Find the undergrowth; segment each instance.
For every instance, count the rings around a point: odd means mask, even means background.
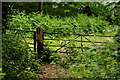
[[[19,80],[24,80],[22,79],[27,80],[33,79],[37,76],[36,75],[41,73],[40,64],[38,64],[42,61],[36,58],[37,53],[36,55],[36,53],[32,53],[29,51],[28,51],[29,49],[27,45],[23,40],[23,38],[22,38],[20,33],[23,33],[21,32],[17,31],[19,32],[8,30],[5,31],[7,32],[3,34],[3,43],[2,58],[3,58],[2,61],[2,68],[3,66],[2,72],[6,74],[3,79],[4,80],[12,80],[10,79]]]
[[[105,78],[109,78],[116,79],[120,78],[119,73],[120,64],[117,60],[120,52],[114,47],[116,46],[108,46],[104,45],[104,47],[98,48],[93,47],[93,48],[91,47],[87,49],[83,52],[79,50],[75,50],[74,52],[68,53],[66,54],[69,56],[66,56],[60,59],[53,61],[52,63],[61,65],[63,67],[69,70],[72,75],[74,75],[71,77],[76,78],[100,78],[98,79]]]

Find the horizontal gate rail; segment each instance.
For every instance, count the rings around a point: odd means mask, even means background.
[[[61,47],[60,45],[45,45],[43,46],[48,46],[57,47]],[[61,46],[63,47],[72,48],[82,48],[80,47],[74,47],[70,46],[72,47],[68,46]]]
[[[70,41],[83,42],[87,42],[100,43],[113,43],[111,42],[104,42],[92,41],[87,41],[75,40],[69,40],[57,39],[43,39],[46,40],[57,40],[66,41]],[[115,44],[114,42],[113,44]]]
[[[49,32],[45,32],[43,33],[50,34],[60,34],[69,35],[73,35],[86,36],[92,36],[105,37],[117,37],[114,35],[101,35],[89,34],[76,34],[64,33],[59,33]]]

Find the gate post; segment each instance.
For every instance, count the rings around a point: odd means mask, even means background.
[[[34,32],[34,50],[36,53],[36,32]]]
[[[36,38],[37,46],[37,50],[38,58],[40,58],[42,54],[41,54],[43,50],[43,28],[42,27],[38,27],[36,31]]]

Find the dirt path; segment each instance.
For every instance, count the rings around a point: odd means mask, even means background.
[[[40,78],[70,78],[70,74],[69,74],[68,70],[62,67],[57,66],[52,64],[47,64],[42,66],[43,71],[41,75],[38,76],[38,80]]]

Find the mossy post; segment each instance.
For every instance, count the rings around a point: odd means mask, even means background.
[[[43,50],[43,28],[42,27],[38,27],[36,31],[36,36],[37,48],[38,58],[41,58]]]

